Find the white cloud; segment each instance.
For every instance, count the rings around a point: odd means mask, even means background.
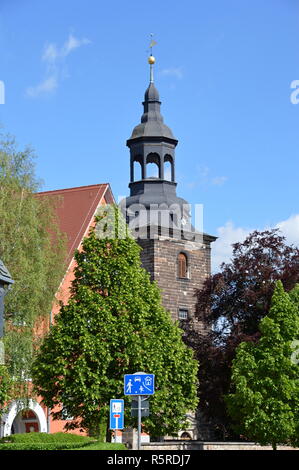
[[[220,186],[224,184],[227,180],[227,177],[225,176],[220,176],[212,178],[211,182],[213,185]]]
[[[57,79],[54,75],[47,78],[42,82],[41,83],[34,87],[28,87],[26,91],[27,95],[31,97],[36,97],[40,95],[40,94],[52,92],[58,87]]]
[[[234,224],[229,220],[225,225],[217,229],[217,234],[218,238],[212,245],[212,272],[216,272],[219,268],[222,262],[229,262],[231,258],[232,252],[232,244],[238,242],[244,241],[247,236],[252,230],[239,227],[234,227]]]
[[[26,91],[27,96],[31,97],[35,97],[52,92],[58,87],[60,81],[68,75],[65,70],[65,59],[71,52],[80,47],[92,43],[88,38],[79,39],[70,34],[68,38],[60,48],[54,43],[49,43],[45,45],[41,59],[46,65],[45,77],[38,85],[34,86],[28,87]]]
[[[60,53],[62,57],[66,57],[70,52],[84,45],[88,45],[92,42],[90,40],[86,38],[80,39],[75,38],[72,34],[70,34],[68,39],[64,44],[62,48]]]
[[[183,72],[181,68],[182,67],[174,67],[170,68],[167,68],[163,69],[158,73],[162,76],[168,76],[173,77],[180,80],[183,78]]]
[[[294,244],[295,246],[299,246],[299,214],[298,214],[290,216],[287,220],[279,222],[276,226],[277,229],[278,227],[286,238],[286,242],[289,244]]]
[[[217,186],[221,186],[228,180],[228,176],[216,176],[214,177],[210,175],[211,171],[209,167],[207,166],[196,165],[195,172],[194,170],[194,175],[196,178],[195,180],[190,182],[186,183],[186,185],[189,189],[193,189],[199,186],[204,187],[211,186],[209,185]]]
[[[58,52],[55,44],[52,43],[45,46],[43,55],[42,56],[42,61],[49,62],[55,62],[58,56]]]
[[[217,229],[217,234],[218,238],[212,245],[212,272],[217,272],[222,262],[229,262],[232,254],[232,244],[238,242],[244,241],[248,234],[256,229],[250,228],[235,227],[233,223],[230,221],[223,226]],[[295,246],[299,246],[299,214],[296,214],[283,221],[277,223],[273,228],[279,228],[282,235],[286,237],[286,244],[294,244]],[[265,227],[264,230],[269,229],[269,227]]]
[[[87,38],[79,39],[70,34],[68,38],[59,49],[55,43],[49,43],[45,45],[43,54],[42,56],[42,60],[48,63],[54,63],[59,59],[63,59],[69,55],[72,51],[84,45],[88,45],[92,42]]]

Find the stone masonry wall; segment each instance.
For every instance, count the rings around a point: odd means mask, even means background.
[[[139,239],[138,242],[142,249],[141,254],[142,265],[150,274],[152,280],[155,280],[162,291],[162,301],[163,305],[170,313],[174,321],[178,319],[178,314],[179,308],[187,309],[189,318],[193,319],[193,328],[198,330],[204,333],[205,329],[203,324],[194,319],[194,314],[197,300],[194,294],[196,290],[202,286],[206,278],[210,275],[211,265],[211,255],[210,242],[206,240],[195,241],[191,242],[186,240],[159,236],[157,239]],[[203,418],[197,419],[188,430],[193,439],[210,439],[210,428]],[[178,278],[178,255],[182,252],[187,256],[188,262],[188,278]]]
[[[138,240],[138,242],[143,249],[141,253],[142,266],[151,274],[151,279],[156,280],[162,291],[162,299],[164,307],[170,312],[173,319],[178,321],[178,308],[187,309],[192,319],[195,309],[196,303],[195,290],[201,287],[205,279],[210,273],[210,248],[209,243],[192,242],[170,238],[165,238],[161,236],[157,239]],[[182,252],[187,256],[188,262],[188,278],[182,279],[178,277],[177,259],[180,252]]]
[[[198,450],[235,450],[239,451],[244,450],[272,450],[272,446],[260,446],[259,444],[248,442],[213,442],[191,441],[170,441],[166,442],[158,443],[155,442],[142,444],[141,450],[149,450],[153,452],[156,452],[160,450],[167,451],[175,451]],[[298,448],[294,448],[286,446],[278,446],[276,450],[299,450]]]

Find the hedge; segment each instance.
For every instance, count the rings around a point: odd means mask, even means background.
[[[96,442],[94,438],[67,433],[62,433],[64,432],[50,434],[44,433],[39,433],[31,432],[33,433],[16,434],[0,439],[0,450],[60,450],[76,449],[87,446]]]
[[[10,443],[0,444],[0,451],[3,450],[67,450],[74,449],[83,448],[90,445],[90,443],[82,443],[82,445],[77,443],[59,442],[46,443],[39,442],[33,443],[27,442],[29,443]]]
[[[89,442],[96,440],[90,437],[70,433],[60,432],[50,434],[46,433],[34,432],[29,432],[31,433],[13,434],[1,439],[2,443],[4,441],[23,443],[32,442]]]

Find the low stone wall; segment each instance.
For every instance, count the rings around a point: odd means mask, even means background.
[[[165,442],[160,442],[142,443],[142,450],[148,450],[152,451],[163,450],[179,451],[192,450],[272,450],[272,446],[261,446],[255,443],[247,442],[214,442],[192,441],[163,441]],[[285,446],[278,446],[276,450],[299,450],[298,448],[295,449],[291,447]]]

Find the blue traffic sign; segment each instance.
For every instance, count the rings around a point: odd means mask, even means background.
[[[134,395],[136,396],[141,395],[154,395],[155,378],[155,374],[137,373],[135,374],[126,374],[124,377],[124,395]]]
[[[114,430],[119,429],[123,429],[124,427],[124,400],[122,399],[111,399],[110,402],[110,424],[109,428]]]

